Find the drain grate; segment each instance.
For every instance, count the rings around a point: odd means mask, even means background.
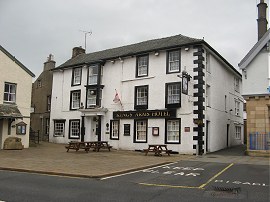
[[[222,191],[231,193],[236,194],[240,193],[241,192],[241,188],[239,187],[227,187],[213,186],[213,190],[218,191]]]

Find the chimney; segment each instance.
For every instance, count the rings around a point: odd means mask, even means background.
[[[85,48],[84,50],[81,46],[79,47],[74,47],[72,53],[72,58],[73,58],[81,54],[85,54]]]
[[[267,31],[267,25],[268,23],[266,17],[267,4],[263,1],[265,0],[260,0],[260,3],[257,5],[258,9],[258,17],[257,21],[258,27],[258,42],[262,37]]]
[[[56,62],[54,60],[54,56],[51,54],[49,54],[48,58],[47,56],[47,61],[44,63],[44,67],[43,71],[51,70],[51,69],[55,68],[55,64]]]

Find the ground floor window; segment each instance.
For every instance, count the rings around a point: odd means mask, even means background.
[[[147,142],[147,120],[135,120],[134,123],[135,121],[134,128],[134,142],[143,142],[143,143]]]
[[[74,120],[70,120],[69,123],[69,138],[72,139],[79,139],[80,137],[80,120],[78,119]]]
[[[110,123],[111,121],[110,126],[110,138],[113,139],[119,140],[119,120],[111,120]]]
[[[25,135],[26,133],[26,126],[27,124],[23,122],[19,122],[21,123],[16,124],[16,134],[19,135]]]
[[[57,137],[64,137],[65,135],[65,120],[54,120],[54,136]]]
[[[235,126],[235,139],[241,139],[241,126]]]
[[[166,143],[180,143],[180,139],[181,123],[181,119],[167,119],[165,123],[165,129],[166,127],[165,136],[166,136],[165,139]]]

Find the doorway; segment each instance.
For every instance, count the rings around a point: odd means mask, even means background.
[[[227,124],[227,145],[226,145],[228,149],[229,145],[229,128],[230,124]]]

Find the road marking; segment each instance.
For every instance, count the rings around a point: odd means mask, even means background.
[[[148,186],[153,186],[164,187],[175,188],[179,188],[194,189],[205,189],[203,188],[197,187],[187,186],[183,186],[173,185],[159,184],[155,184],[143,183],[139,183],[137,184]]]
[[[146,169],[142,169],[140,170],[130,172],[117,175],[110,176],[99,179],[101,180],[105,180],[113,178],[127,175],[136,173],[140,172],[144,170],[146,170]],[[162,167],[178,163],[179,162],[172,162],[174,163],[170,163],[154,167],[148,168],[147,169],[151,169]]]
[[[200,186],[199,188],[203,188],[212,181],[224,172],[232,166],[235,164],[233,163],[232,163],[229,165],[214,176],[205,183]]]

